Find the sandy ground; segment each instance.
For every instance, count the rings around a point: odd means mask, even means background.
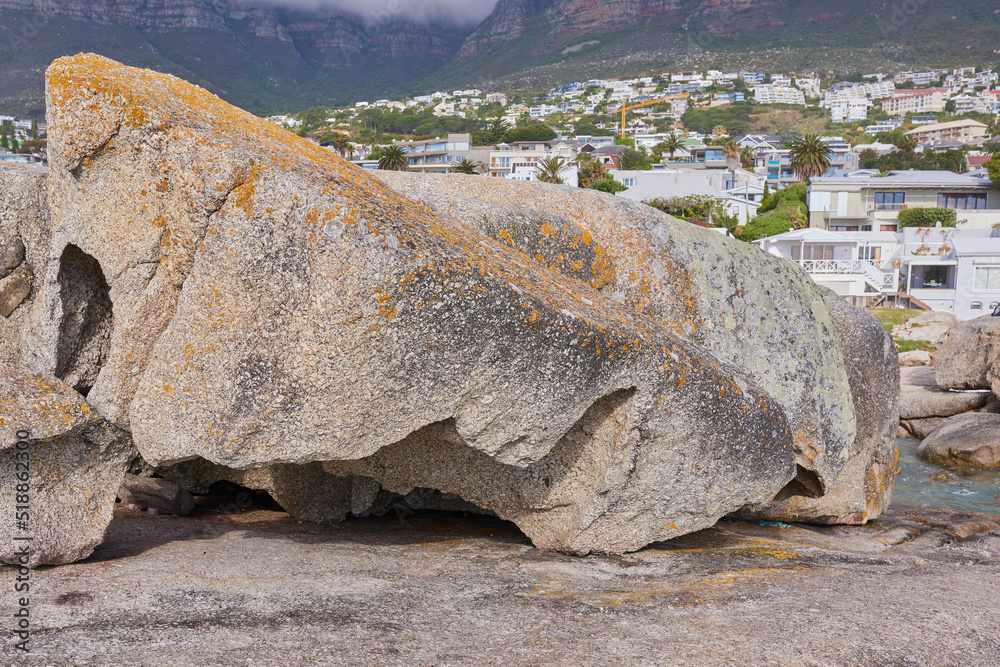
[[[334,526],[301,525],[281,512],[257,509],[235,515],[212,511],[193,518],[155,517],[119,508],[104,543],[87,562],[33,572],[31,656],[15,655],[8,639],[2,664],[49,665],[670,665],[1000,666],[1000,518],[895,509],[887,517],[867,527],[771,527],[728,520],[711,529],[622,557],[575,558],[536,550],[513,525],[493,518],[437,513],[358,519]],[[6,584],[0,599],[8,623],[17,597]],[[6,566],[0,573],[13,582],[17,572]]]

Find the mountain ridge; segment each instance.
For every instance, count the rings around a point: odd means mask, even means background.
[[[842,0],[835,7],[822,0],[501,0],[478,26],[413,23],[389,18],[376,20],[329,9],[308,11],[261,4],[258,0],[97,0],[0,0],[0,109],[38,116],[43,110],[43,69],[57,57],[83,51],[95,52],[128,64],[170,72],[213,91],[228,101],[260,113],[272,113],[469,84],[540,89],[559,81],[711,66],[849,71],[861,67],[919,66],[923,64],[981,64],[998,60],[994,45],[1000,41],[1000,13],[993,0],[967,0],[960,4],[931,0],[911,5]]]

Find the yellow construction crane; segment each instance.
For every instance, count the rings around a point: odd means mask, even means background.
[[[621,130],[621,137],[625,138],[626,130],[626,122],[627,112],[633,110],[644,107],[654,105],[671,100],[690,97],[690,93],[685,92],[675,95],[661,98],[634,105],[628,106],[623,105],[621,113],[622,113]]]

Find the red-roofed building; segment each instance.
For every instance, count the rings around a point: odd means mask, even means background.
[[[914,90],[882,101],[882,109],[891,116],[904,116],[908,113],[941,113],[945,111],[946,96],[949,92],[949,88],[933,88],[935,89]]]

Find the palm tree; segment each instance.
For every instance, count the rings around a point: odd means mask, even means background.
[[[682,143],[675,133],[671,133],[663,143],[665,148],[668,151],[671,161],[674,157],[676,151],[682,148]]]
[[[745,169],[750,169],[754,167],[756,161],[756,157],[753,149],[748,146],[744,146],[740,152],[740,158],[741,166]]]
[[[732,139],[728,139],[722,146],[722,152],[727,164],[731,177],[731,183],[730,187],[735,187],[735,172],[741,165],[741,153],[742,149],[741,145]]]
[[[456,173],[472,175],[479,173],[476,164],[468,158],[464,158],[456,163],[453,170]]]
[[[906,136],[898,143],[898,148],[905,152],[914,152],[918,145],[916,138],[911,136]]]
[[[538,180],[548,183],[559,184],[564,183],[560,175],[567,167],[567,163],[566,159],[560,156],[549,156],[540,159],[537,163],[540,172],[537,176]]]
[[[332,145],[335,150],[340,153],[342,158],[346,158],[346,154],[350,151],[352,147],[350,141],[346,136],[341,134],[336,136],[332,141]]]
[[[790,165],[794,173],[803,180],[808,180],[814,177],[822,176],[830,169],[832,152],[828,146],[820,140],[819,136],[814,134],[806,134],[802,139],[792,142],[790,146]]]
[[[409,171],[409,161],[406,153],[398,145],[392,145],[384,148],[378,163],[378,170],[405,171]]]

